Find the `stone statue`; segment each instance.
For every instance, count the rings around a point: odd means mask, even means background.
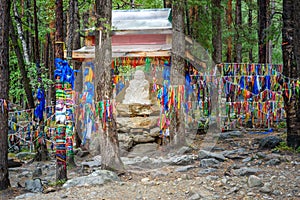
[[[144,72],[141,70],[137,70],[134,75],[134,79],[129,82],[129,86],[126,90],[125,97],[123,101],[123,104],[144,104],[148,105],[150,104],[149,95],[149,83],[145,78]]]

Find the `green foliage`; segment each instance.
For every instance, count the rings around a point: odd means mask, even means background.
[[[51,182],[47,185],[54,187],[59,186],[61,186],[65,183],[66,183],[67,180],[56,180],[58,181]]]
[[[293,148],[288,146],[286,142],[280,142],[280,144],[272,150],[275,150],[273,151],[285,152],[296,153],[300,153],[300,147],[299,147],[296,149]]]
[[[280,122],[279,124],[278,122],[277,128],[282,129],[282,128],[286,128],[287,126],[286,122]]]
[[[163,8],[163,0],[135,0],[134,3],[135,9],[150,9],[159,8]],[[111,3],[113,3],[113,9],[132,9],[132,6],[130,5],[130,1],[116,0],[115,0]]]
[[[10,64],[9,62],[10,70],[10,85],[9,96],[11,101],[15,100],[14,104],[15,103],[19,103],[24,102],[25,104],[28,102],[26,96],[25,91],[23,86],[21,73],[18,66],[18,62],[16,56],[12,50],[10,57]],[[37,71],[36,66],[34,63],[30,63],[27,67],[28,75],[29,80],[30,78],[30,83],[33,92],[37,92],[36,91],[39,86],[39,84],[37,80]],[[45,90],[47,90],[53,83],[54,82],[47,77],[48,71],[45,67],[41,66],[43,85]]]

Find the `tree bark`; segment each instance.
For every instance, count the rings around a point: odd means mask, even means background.
[[[8,111],[9,89],[9,28],[10,4],[10,0],[0,0],[0,109],[1,107],[0,114],[0,190],[6,189],[10,186],[8,166],[8,124]]]
[[[34,15],[34,31],[35,35],[34,42],[34,58],[36,66],[37,72],[37,77],[39,85],[38,87],[44,92],[44,88],[42,79],[42,75],[40,63],[40,56],[39,39],[38,24],[37,9],[36,0],[33,1]],[[38,122],[39,123],[38,127],[38,131],[43,133],[42,135],[42,139],[39,143],[36,149],[38,151],[37,152],[34,159],[36,161],[46,161],[48,158],[48,152],[46,144],[46,135],[44,132],[44,119],[39,119]]]
[[[249,6],[248,15],[248,23],[249,35],[253,34],[252,33],[253,17],[252,11],[253,13],[252,6],[252,0],[248,0],[248,8]],[[251,46],[248,53],[249,57],[249,63],[252,63],[253,61],[253,50]]]
[[[221,15],[221,0],[212,0],[212,36],[213,54],[213,59],[214,63],[218,64],[222,62],[222,34]]]
[[[64,49],[63,44],[64,41],[63,36],[63,1],[61,0],[56,0],[56,12],[55,10],[56,16],[56,24],[55,41],[55,58],[59,58],[63,59],[64,56],[63,47]]]
[[[267,36],[266,33],[268,17],[267,12],[268,4],[269,0],[258,0],[258,4],[259,8],[258,13],[258,21],[259,25],[258,36],[259,57],[259,63],[266,63],[267,61],[267,47],[266,40]]]
[[[61,0],[56,0],[56,11],[55,9],[56,17],[56,23],[55,42],[55,58],[58,58],[63,59],[64,56],[63,51],[63,5],[63,1]],[[66,146],[64,143],[64,146],[60,147],[60,154],[63,156],[59,157],[57,155],[56,170],[56,179],[57,181],[64,180],[62,181],[67,180],[67,176],[66,157]],[[61,135],[65,140],[65,132],[61,131]]]
[[[15,17],[14,17],[16,22],[17,30],[18,34],[22,44],[23,52],[25,63],[26,65],[29,64],[29,54],[27,44],[25,40],[24,34],[23,31],[21,19],[18,13],[17,7],[15,2],[14,1],[14,6],[13,8]]]
[[[80,48],[81,47],[80,36],[80,31],[79,33],[80,27],[80,18],[78,4],[78,0],[74,0],[74,32],[73,49],[75,50]],[[76,73],[75,84],[75,91],[81,93],[83,89],[83,72],[81,68],[81,62],[75,61],[73,61],[74,70],[75,69],[80,71]],[[81,140],[79,134],[80,133],[82,132],[80,123],[75,123],[76,128],[75,129],[75,135],[76,147],[80,147],[81,143]],[[75,102],[76,106],[77,105],[79,104],[79,100],[78,98],[77,100],[78,102]]]
[[[184,85],[185,83],[185,45],[184,22],[184,11],[185,5],[183,0],[173,0],[172,5],[172,45],[171,68],[171,85],[175,86]],[[170,134],[173,144],[177,146],[181,146],[186,144],[185,139],[185,129],[184,116],[183,105],[178,111],[176,108],[168,108],[173,112],[170,126]]]
[[[227,21],[227,27],[229,34],[231,34],[232,30],[232,0],[228,0],[227,5],[226,11]],[[232,61],[232,37],[233,36],[229,35],[227,39],[227,45],[226,58],[226,62],[231,63]]]
[[[112,0],[95,0],[96,8],[97,26],[98,30],[96,33],[96,46],[95,59],[96,81],[96,102],[105,101],[110,101],[110,103],[113,103],[112,86],[112,77],[111,68],[112,56],[111,35],[111,31],[109,27],[111,27],[112,9]],[[108,122],[104,122],[107,128],[103,130],[99,129],[99,136],[101,140],[100,145],[101,157],[102,161],[101,168],[106,169],[113,170],[119,172],[124,172],[124,166],[120,158],[119,146],[118,137],[116,126],[116,122],[114,114],[112,114],[111,118]]]
[[[299,0],[283,0],[283,23],[282,36],[283,66],[283,72],[286,77],[299,79],[300,75],[300,67],[299,58],[300,54],[299,49],[299,37],[298,35],[300,30],[299,23],[299,15]],[[284,93],[283,95],[285,103],[286,118],[287,124],[287,145],[297,149],[300,145],[300,111],[299,95],[294,95],[290,100]],[[288,85],[288,80],[284,80]]]
[[[241,63],[242,61],[242,46],[240,33],[242,24],[242,4],[241,0],[236,0],[235,18],[236,33],[235,36],[235,62],[237,63]]]
[[[71,65],[72,53],[73,47],[74,29],[74,20],[75,8],[75,4],[74,0],[69,0],[69,4],[68,21],[67,43],[67,60],[69,61],[69,65]],[[68,134],[66,137],[69,142],[67,150],[67,164],[69,167],[73,167],[76,166],[74,158],[73,145],[74,132],[71,133],[73,134]],[[74,122],[72,122],[73,129],[74,131]],[[72,110],[74,114],[74,106],[72,109]]]
[[[20,47],[18,43],[18,39],[16,35],[14,27],[12,21],[12,19],[10,19],[11,21],[11,23],[9,23],[10,27],[10,36],[13,42],[12,44],[13,46],[18,60],[19,66],[20,71],[22,76],[22,80],[25,92],[27,97],[29,108],[35,108],[34,101],[32,93],[32,90],[28,76],[26,68],[26,65],[24,61],[24,56],[23,58],[22,53]]]

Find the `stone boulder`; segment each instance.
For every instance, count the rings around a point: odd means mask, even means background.
[[[274,136],[268,136],[260,140],[259,145],[260,148],[265,149],[272,149],[279,145],[281,141],[282,142],[283,141],[280,137]]]
[[[120,181],[117,175],[113,172],[106,170],[98,170],[87,176],[77,177],[73,179],[67,181],[63,186],[63,188],[68,188],[78,186],[88,186],[99,185],[103,185],[109,182],[118,181]]]
[[[25,183],[25,189],[29,190],[29,191],[37,193],[38,192],[42,192],[43,190],[43,186],[41,180],[42,179],[37,178],[39,179],[30,180],[26,180]]]
[[[130,158],[137,157],[150,156],[154,155],[156,150],[157,150],[157,145],[159,144],[153,143],[144,143],[146,144],[141,144],[135,145],[129,153],[128,156]]]

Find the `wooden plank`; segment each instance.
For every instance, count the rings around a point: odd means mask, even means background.
[[[151,44],[166,44],[166,35],[164,34],[148,34],[142,35],[138,34],[140,35],[116,35],[112,36],[112,46],[134,45]]]

